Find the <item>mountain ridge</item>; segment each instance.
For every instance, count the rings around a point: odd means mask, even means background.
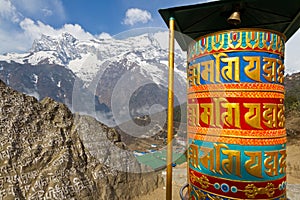
[[[117,39],[112,37],[100,38],[96,38],[89,40],[79,40],[67,33],[54,37],[42,35],[40,39],[35,40],[30,51],[22,54],[12,54],[0,55],[0,78],[10,85],[22,92],[43,98],[47,95],[62,103],[66,103],[73,112],[82,112],[95,117],[98,116],[108,124],[114,124],[112,117],[112,113],[114,106],[119,103],[130,109],[130,115],[135,116],[148,115],[152,106],[157,104],[161,105],[161,111],[167,107],[167,101],[166,96],[167,92],[168,62],[168,46],[166,41],[167,35],[166,31],[165,32],[150,33],[124,39]],[[185,56],[181,50],[175,49],[175,88],[176,106],[186,102],[186,87]],[[289,104],[300,98],[296,96],[290,91],[297,91],[290,79],[297,79],[292,75],[286,75],[286,107],[289,108]],[[60,77],[51,77],[51,74],[56,74],[44,66],[56,66],[51,69],[59,69]],[[39,77],[34,67],[46,72],[41,73],[43,77]],[[48,85],[49,87],[41,87],[44,89],[39,89],[38,85]],[[65,78],[70,80],[65,83],[61,80]],[[126,115],[123,121],[130,120]],[[41,80],[45,80],[43,84],[40,83]],[[126,111],[119,110],[121,113]],[[76,104],[72,105],[75,100]],[[21,68],[25,66],[25,70]]]
[[[167,103],[165,96],[167,92],[168,62],[168,51],[165,39],[167,33],[160,32],[140,35],[121,40],[113,38],[95,38],[91,40],[79,40],[68,33],[64,33],[58,37],[53,37],[42,35],[40,39],[35,40],[30,51],[26,53],[20,54],[13,53],[4,55],[0,55],[1,68],[0,69],[0,78],[7,84],[16,87],[19,91],[34,95],[43,98],[45,93],[50,93],[49,96],[60,102],[67,104],[72,111],[77,112],[82,112],[96,117],[98,115],[101,119],[108,118],[106,124],[114,123],[110,113],[115,105],[112,99],[114,95],[122,92],[131,90],[132,86],[146,95],[157,97],[147,100],[147,108],[143,107],[143,103],[135,104],[139,107],[132,107],[131,114],[142,115],[154,105],[159,104],[166,109]],[[185,93],[186,75],[184,70],[185,62],[185,58],[181,50],[176,49],[175,53],[176,57],[175,62],[175,93],[179,103],[185,100]],[[125,94],[129,98],[135,98],[135,102],[139,101],[135,96],[141,96],[132,91]],[[51,74],[57,74],[49,69],[59,69],[60,78],[51,77]],[[35,86],[41,85],[40,80],[44,80],[43,85],[50,85],[42,90]],[[149,84],[154,86],[152,90],[148,92],[145,91]],[[35,67],[43,71],[41,78],[37,73]],[[66,84],[61,79],[65,78],[74,85]],[[121,104],[126,104],[123,97],[118,96]],[[121,83],[121,79],[127,79],[127,84]],[[25,67],[28,72],[15,73],[17,71],[24,71]],[[14,72],[14,77],[19,77],[12,80],[12,72]],[[25,89],[18,86],[26,86]],[[141,97],[140,102],[145,100]],[[73,104],[74,100],[79,103]],[[144,112],[139,114],[139,110]],[[130,118],[126,117],[125,121]]]

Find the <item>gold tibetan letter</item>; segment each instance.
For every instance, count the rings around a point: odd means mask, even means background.
[[[255,81],[260,82],[261,82],[260,77],[261,72],[259,71],[261,70],[260,57],[258,56],[245,56],[243,57],[244,61],[249,62],[249,66],[248,64],[244,69],[244,71],[247,77]]]
[[[230,126],[234,126],[236,128],[241,128],[240,121],[240,107],[239,103],[221,103],[221,104],[223,108],[227,108],[227,111],[223,113],[222,114],[222,120],[225,125]]]
[[[247,160],[245,163],[245,168],[248,173],[258,178],[263,178],[262,173],[262,152],[255,152],[245,151],[244,154],[250,157],[250,160]]]
[[[218,127],[222,128],[223,126],[223,124],[221,124],[221,102],[229,103],[228,102],[226,98],[213,98],[213,99],[215,106],[216,120],[215,124],[216,123],[215,125]]]
[[[279,160],[279,173],[281,174],[285,174],[286,172],[286,156],[287,158],[286,150],[284,149],[282,150],[281,150],[278,152],[282,155],[281,156]]]
[[[203,112],[201,112],[200,118],[202,122],[208,125],[213,126],[214,126],[214,110],[213,103],[202,103],[201,105],[200,103],[200,108],[203,108]]]
[[[192,102],[194,103],[192,103],[188,104],[188,125],[191,126],[200,126],[199,121],[199,105],[200,104]]]
[[[239,103],[230,103],[225,99],[227,98],[213,98],[215,104],[216,112],[216,126],[222,128],[224,123],[227,126],[236,126],[234,127],[239,128],[241,127],[240,122],[240,107]],[[224,108],[228,110],[226,111],[221,114],[221,109]],[[221,122],[221,118],[222,120],[222,125]]]
[[[201,150],[203,154],[200,158],[200,161],[204,167],[215,173],[214,166],[215,165],[214,160],[214,149],[206,147],[204,147],[202,146],[200,150]]]
[[[214,60],[211,60],[207,61],[201,62],[201,66],[205,67],[204,68],[202,72],[201,73],[201,77],[202,79],[211,83],[214,83]]]
[[[265,152],[265,156],[267,156],[267,157],[264,161],[264,165],[266,169],[265,171],[268,176],[277,176],[278,174],[278,151],[273,151],[271,152]]]
[[[285,67],[283,63],[282,64],[282,60],[278,59],[277,61],[279,65],[279,67],[277,71],[278,76],[277,80],[279,84],[280,83],[283,84],[284,82],[284,71]]]
[[[266,62],[263,67],[263,70],[266,74],[267,75],[263,74],[263,75],[265,79],[269,82],[276,82],[276,71],[277,59],[273,58],[264,57],[263,60],[265,62]]]
[[[223,148],[228,149],[228,146],[224,144],[214,144],[215,153],[216,159],[216,166],[215,171],[220,174],[223,175],[223,172],[221,170],[221,149]]]
[[[216,82],[221,83],[220,77],[221,73],[221,57],[228,58],[227,54],[225,53],[218,53],[220,54],[216,54],[212,55],[215,57],[216,67],[215,65],[216,69]]]
[[[221,71],[221,74],[224,79],[228,81],[233,81],[233,72],[234,74],[234,81],[236,82],[240,82],[240,67],[239,63],[240,63],[239,57],[232,57],[230,58],[221,58],[221,61],[224,62],[228,63],[228,65],[223,67]],[[234,67],[234,71],[233,69]]]
[[[190,144],[189,151],[189,163],[195,168],[200,168],[198,160],[199,156],[198,146],[194,144]]]
[[[233,173],[233,169],[235,169],[235,175],[241,177],[241,164],[240,151],[236,150],[222,150],[222,152],[223,154],[228,156],[228,158],[222,160],[222,168],[227,174],[231,174]]]
[[[245,115],[244,117],[247,124],[254,128],[261,129],[262,129],[261,124],[261,117],[260,108],[261,104],[259,103],[245,103],[243,104],[245,108],[249,108],[249,110]]]
[[[263,108],[267,110],[264,110],[263,115],[263,116],[266,121],[263,122],[267,127],[272,128],[276,128],[277,126],[277,114],[278,110],[277,108],[277,104],[270,104],[264,103],[264,104]]]
[[[278,104],[278,110],[279,108],[278,113],[278,126],[279,128],[283,128],[285,127],[285,123],[284,108],[284,104]]]
[[[200,84],[200,64],[198,63],[193,65],[188,68],[188,78],[189,86],[201,85]]]

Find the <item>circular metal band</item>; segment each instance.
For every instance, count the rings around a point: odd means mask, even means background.
[[[284,144],[287,142],[287,138],[285,137],[280,138],[264,139],[243,138],[226,137],[218,136],[201,135],[192,133],[188,133],[188,138],[204,141],[211,142],[217,142],[231,144],[247,145],[254,146],[264,146],[275,145]]]
[[[259,92],[261,91],[255,92],[230,92],[224,91],[226,92],[204,92],[188,94],[188,99],[201,98],[208,98],[219,97],[242,98],[277,98],[284,99],[284,95],[283,93],[269,92]]]
[[[205,85],[193,86],[189,88],[188,89],[188,94],[192,93],[209,92],[252,92],[250,91],[259,92],[271,92],[269,91],[280,93],[284,93],[284,87],[283,85],[275,84],[255,83],[241,83],[237,84],[213,84]]]
[[[273,130],[250,130],[230,129],[208,128],[200,127],[196,127],[188,126],[188,132],[192,134],[207,136],[215,136],[239,138],[243,138],[264,139],[281,138],[286,136],[286,131],[285,129]]]

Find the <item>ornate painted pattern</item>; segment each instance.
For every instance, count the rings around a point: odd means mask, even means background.
[[[188,99],[201,98],[207,98],[212,97],[210,98],[216,97],[231,98],[235,97],[238,98],[277,98],[284,99],[284,95],[283,93],[269,92],[254,91],[248,92],[250,91],[245,92],[241,91],[233,92],[224,91],[214,92],[209,91],[207,92],[199,92],[191,94],[188,94]]]
[[[226,84],[235,83],[268,83],[283,84],[284,80],[284,71],[285,67],[282,59],[279,55],[270,53],[260,52],[251,52],[229,52],[217,53],[211,54],[194,59],[189,62],[187,71],[189,88],[190,87],[208,84],[218,84],[222,83]]]
[[[230,144],[235,144],[243,146],[247,145],[250,146],[261,146],[261,148],[264,148],[264,146],[275,145],[281,144],[285,144],[287,141],[286,137],[276,138],[259,139],[255,138],[244,138],[226,137],[214,136],[206,135],[202,135],[190,133],[188,133],[188,137],[192,139],[204,141],[213,142],[218,142]]]
[[[188,94],[192,93],[213,92],[249,92],[253,91],[258,92],[271,92],[269,91],[280,93],[284,93],[284,87],[283,85],[275,84],[252,83],[240,83],[238,84],[213,84],[205,85],[193,86],[188,88]]]
[[[253,29],[240,29],[236,30],[231,30],[219,32],[210,35],[204,36],[200,38],[194,42],[190,44],[188,51],[188,62],[199,57],[217,52],[219,53],[225,51],[229,52],[230,51],[252,51],[267,52],[277,54],[284,58],[285,44],[285,37],[280,33],[267,30]]]
[[[286,144],[273,144],[262,147],[255,145],[247,145],[250,147],[242,147],[236,144],[232,144],[221,142],[211,142],[207,140],[200,140],[189,138],[190,144],[188,150],[188,154],[190,169],[198,172],[207,175],[239,182],[252,182],[273,181],[278,179],[285,178],[286,166]]]
[[[285,125],[284,107],[283,100],[283,94],[279,94],[282,98],[271,98],[267,95],[263,98],[252,98],[252,96],[245,98],[241,98],[237,95],[233,95],[227,98],[221,97],[215,97],[215,93],[209,93],[208,92],[206,98],[189,98],[195,95],[189,95],[187,110],[187,123],[188,127],[196,127],[211,128],[228,129],[251,130],[272,130],[283,129]],[[243,95],[248,93],[238,93]],[[198,97],[198,93],[194,96]],[[254,93],[252,94],[256,95],[258,94]],[[279,93],[273,93],[277,95]],[[208,97],[210,94],[212,97]]]
[[[188,150],[189,179],[190,187],[190,199],[228,200],[233,199],[274,199],[279,200],[286,199],[286,136],[284,110],[284,48],[285,38],[279,33],[257,29],[240,29],[219,32],[202,37],[190,45],[188,51],[188,67],[187,71],[188,89],[187,118],[188,141],[189,145]]]
[[[219,137],[217,136],[225,137],[244,138],[250,138],[265,139],[270,138],[268,139],[274,138],[278,138],[285,137],[286,135],[286,131],[285,129],[273,130],[251,130],[231,129],[224,129],[214,128],[196,127],[188,126],[188,132],[192,134],[201,135],[205,135],[214,136]]]
[[[192,191],[196,197],[207,196],[208,194],[217,199],[216,195],[220,196],[218,198],[227,199],[229,195],[231,199],[270,199],[268,198],[275,199],[281,198],[285,195],[286,187],[286,179],[284,178],[278,179],[274,181],[264,181],[258,182],[254,184],[246,181],[244,182],[234,181],[221,178],[217,178],[212,176],[208,176],[190,169],[190,180],[193,184]]]

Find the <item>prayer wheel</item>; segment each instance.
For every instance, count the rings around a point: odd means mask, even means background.
[[[284,62],[285,36],[278,32],[261,29],[248,29],[244,28],[217,32],[203,36],[190,43],[188,47],[188,65],[187,69],[188,89],[187,117],[188,141],[188,165],[189,199],[195,200],[206,199],[218,199],[222,200],[233,199],[286,199],[286,139],[284,109]]]

